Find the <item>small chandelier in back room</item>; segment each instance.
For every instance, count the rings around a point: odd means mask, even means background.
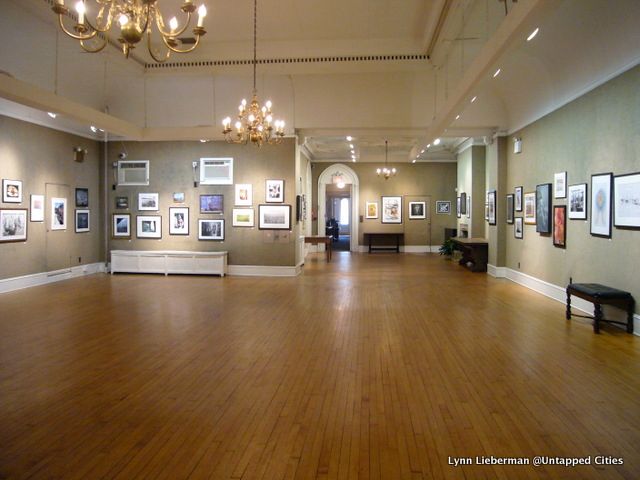
[[[179,38],[186,30],[191,22],[192,14],[197,10],[192,0],[185,0],[180,7],[181,12],[187,16],[181,29],[176,17],[171,18],[167,29],[157,0],[95,0],[91,2],[80,0],[75,4],[76,15],[70,13],[63,0],[55,0],[52,10],[57,14],[60,27],[65,34],[79,41],[82,48],[89,53],[98,53],[109,43],[109,32],[115,20],[120,30],[117,40],[122,44],[123,53],[127,57],[146,34],[148,51],[152,58],[159,63],[167,60],[172,52],[181,53],[191,52],[199,45],[201,37],[207,33],[203,25],[207,10],[203,3],[198,9],[198,21],[192,32],[195,38]],[[167,49],[165,54],[161,55],[152,48],[152,33],[154,25],[164,45]],[[64,25],[63,17],[70,17],[76,22],[71,30]],[[96,8],[94,21],[89,21],[88,10]],[[190,46],[179,48],[180,42]],[[89,9],[86,4],[92,4]]]
[[[264,143],[269,144],[276,144],[281,142],[284,135],[285,122],[280,120],[274,120],[271,108],[273,103],[269,100],[261,108],[257,99],[256,78],[256,70],[257,58],[256,54],[257,20],[257,0],[254,0],[254,20],[253,43],[253,85],[252,100],[248,106],[246,99],[243,99],[239,107],[239,112],[235,126],[236,131],[232,135],[231,121],[231,117],[226,117],[223,121],[223,133],[228,143],[245,144],[250,141],[255,145],[260,146]]]
[[[395,167],[390,169],[388,167],[388,142],[385,138],[385,164],[384,168],[377,168],[376,172],[378,176],[382,177],[386,180],[391,177],[396,175],[397,171]]]

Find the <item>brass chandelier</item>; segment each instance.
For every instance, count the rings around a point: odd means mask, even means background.
[[[260,146],[264,144],[280,144],[284,135],[285,122],[281,120],[273,120],[272,103],[269,99],[261,108],[257,99],[256,78],[256,70],[257,58],[256,54],[257,32],[257,0],[254,0],[254,10],[253,75],[253,85],[252,100],[248,106],[245,98],[241,102],[235,126],[235,133],[232,133],[231,118],[227,116],[223,121],[223,133],[227,142],[237,144],[246,144],[250,141],[255,145]]]
[[[386,180],[393,176],[395,176],[397,172],[396,168],[394,167],[390,169],[388,167],[388,142],[385,138],[385,166],[382,168],[377,168],[376,171],[377,175],[382,177]]]
[[[198,16],[197,26],[192,29],[195,40],[192,45],[183,49],[178,48],[178,37],[184,33],[190,24],[192,14],[197,10],[192,0],[185,0],[179,9],[187,16],[184,24],[180,29],[176,17],[170,18],[168,30],[156,0],[92,0],[97,12],[94,22],[88,20],[86,0],[81,0],[76,3],[77,22],[70,29],[64,24],[63,17],[69,16],[69,8],[64,5],[64,0],[57,0],[51,9],[58,15],[59,24],[64,33],[80,42],[81,47],[87,52],[94,53],[103,50],[109,41],[109,32],[115,19],[120,29],[118,40],[126,58],[146,34],[148,51],[156,62],[165,62],[172,52],[185,53],[193,51],[199,44],[201,38],[206,32],[203,25],[207,11],[204,4],[197,8]],[[165,55],[159,55],[152,47],[152,31],[154,25],[167,49]]]

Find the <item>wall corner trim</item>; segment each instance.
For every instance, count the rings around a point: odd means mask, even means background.
[[[507,268],[505,267],[497,267],[493,265],[489,264],[487,266],[487,273],[492,276],[496,278],[506,278],[507,276]]]
[[[0,293],[5,293],[17,290],[56,282],[91,274],[106,272],[106,265],[102,262],[87,264],[75,266],[67,269],[45,272],[10,278],[0,280]]]

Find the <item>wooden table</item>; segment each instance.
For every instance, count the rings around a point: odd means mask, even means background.
[[[460,265],[467,266],[474,272],[487,272],[488,252],[488,243],[487,239],[481,238],[470,238],[454,237],[450,239],[456,244],[456,248],[462,252],[462,258],[459,262]]]
[[[330,261],[332,256],[332,236],[304,236],[304,242],[310,244],[317,245],[321,243],[325,244],[325,246],[327,261]]]
[[[394,251],[399,254],[400,250],[400,238],[405,234],[401,233],[364,233],[364,237],[368,237],[368,253],[372,253],[374,251]],[[389,237],[395,238],[395,245],[375,244],[373,242],[374,239],[378,239],[391,238]]]

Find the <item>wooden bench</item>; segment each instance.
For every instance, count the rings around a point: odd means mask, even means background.
[[[462,252],[462,257],[458,264],[466,266],[473,272],[487,272],[488,254],[488,243],[487,239],[481,238],[474,238],[452,237],[451,239],[454,243],[457,249]]]
[[[404,235],[404,233],[367,233],[363,233],[368,242],[368,254],[377,251],[393,251],[399,254],[400,250],[400,245],[401,239]],[[389,244],[383,242],[389,239],[395,240],[395,244]]]
[[[572,316],[571,307],[571,295],[584,299],[594,304],[594,317],[589,316],[573,314],[573,316],[592,319],[594,320],[593,327],[595,333],[599,333],[600,327],[600,322],[615,324],[626,326],[627,333],[633,333],[633,321],[635,301],[631,294],[627,292],[599,284],[587,283],[573,283],[571,278],[570,283],[566,288],[567,299],[566,308],[566,319],[570,320]],[[603,318],[602,305],[611,305],[627,311],[627,322],[608,320]]]

